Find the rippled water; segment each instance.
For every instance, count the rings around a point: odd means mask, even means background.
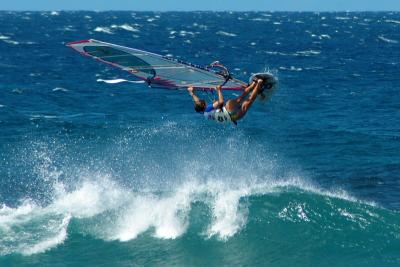
[[[400,262],[400,155],[400,13],[318,13],[112,12],[0,12],[0,266],[13,266],[322,266],[398,266]],[[250,74],[267,68],[277,71],[281,86],[268,103],[257,102],[238,127],[223,127],[204,120],[193,112],[191,99],[185,92],[152,89],[133,83],[107,84],[96,80],[134,79],[127,74],[81,56],[65,46],[68,42],[89,38],[124,45],[203,64],[218,60],[228,66],[236,77],[246,81]]]

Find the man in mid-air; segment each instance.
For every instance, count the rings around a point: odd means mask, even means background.
[[[218,100],[212,103],[208,104],[202,99],[201,99],[195,94],[195,90],[192,86],[187,89],[189,93],[193,99],[194,103],[194,108],[196,112],[201,113],[208,119],[223,123],[226,122],[231,122],[236,125],[238,120],[242,119],[250,108],[253,103],[256,99],[258,94],[263,86],[264,80],[262,79],[254,78],[250,85],[245,88],[243,93],[241,96],[234,99],[229,99],[225,105],[221,86],[217,86],[216,90],[218,93]],[[250,93],[250,97],[246,98]]]

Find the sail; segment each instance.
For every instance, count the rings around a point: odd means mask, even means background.
[[[81,41],[73,42],[66,45],[70,47],[84,55],[94,58],[97,60],[129,72],[138,78],[147,82],[152,87],[158,87],[176,89],[192,86],[199,89],[213,89],[218,85],[223,85],[223,90],[243,90],[244,82],[233,78],[227,79],[226,75],[217,73],[212,70],[156,54],[136,49],[130,48],[91,39]]]

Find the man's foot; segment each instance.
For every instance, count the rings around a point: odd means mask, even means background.
[[[273,89],[274,89],[274,85],[276,84],[276,78],[270,73],[257,73],[250,77],[249,82],[258,84],[259,79],[260,80],[264,81],[263,82],[259,91],[259,94],[266,90],[269,91]]]
[[[258,80],[260,80],[264,81],[265,79],[266,78],[260,75],[256,75],[253,77],[253,81],[258,82]]]
[[[259,89],[257,94],[259,95],[262,94],[265,89],[264,85],[265,81],[264,79],[260,78],[258,78],[257,81],[258,86],[260,86],[260,89]]]

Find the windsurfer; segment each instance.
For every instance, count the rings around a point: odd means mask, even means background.
[[[242,119],[250,108],[256,99],[258,94],[263,86],[264,80],[255,78],[250,85],[245,88],[243,94],[238,97],[233,99],[229,99],[225,104],[221,86],[217,86],[216,90],[218,93],[218,100],[212,103],[208,104],[202,99],[201,99],[195,94],[195,90],[192,86],[187,89],[192,98],[194,102],[194,108],[196,112],[201,113],[208,119],[223,123],[226,122],[232,122],[236,125],[238,120]],[[250,96],[246,98],[249,94]]]

